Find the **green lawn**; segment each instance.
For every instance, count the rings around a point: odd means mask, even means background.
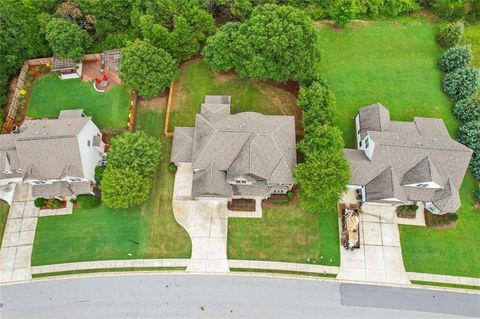
[[[101,128],[123,128],[127,125],[129,110],[130,88],[123,84],[117,85],[110,90],[102,93],[95,91],[91,82],[83,82],[79,79],[64,80],[60,80],[56,74],[51,73],[41,77],[34,82],[27,110],[27,115],[36,118],[41,118],[45,117],[56,118],[61,110],[81,108],[88,115],[93,117],[93,121]]]
[[[181,226],[175,222],[171,206],[171,200],[173,188],[174,175],[167,170],[170,152],[171,141],[163,138],[161,134],[164,121],[164,112],[157,110],[149,110],[139,107],[136,120],[136,128],[144,130],[156,137],[161,139],[164,144],[164,157],[161,164],[157,170],[154,180],[151,199],[141,206],[136,208],[115,210],[104,206],[89,210],[75,209],[72,215],[39,218],[32,256],[32,265],[38,265],[69,262],[93,260],[146,258],[189,258],[191,251],[190,239]],[[130,240],[140,243],[133,244]]]
[[[458,125],[451,112],[450,102],[441,89],[442,76],[436,63],[442,51],[436,44],[435,37],[437,26],[418,20],[406,19],[402,21],[359,22],[350,24],[345,30],[339,30],[325,25],[318,29],[320,40],[321,55],[320,72],[324,74],[337,99],[339,117],[336,123],[342,130],[347,147],[355,147],[354,118],[359,108],[379,102],[389,109],[392,119],[410,121],[416,116],[443,118],[450,132],[454,134]]]
[[[6,224],[7,219],[10,207],[6,201],[0,200],[0,248],[2,243],[2,242]]]
[[[436,45],[435,36],[438,26],[416,19],[404,19],[394,22],[385,21],[353,23],[343,31],[326,26],[319,26],[320,43],[322,50],[322,60],[319,68],[326,78],[337,98],[340,117],[336,122],[343,131],[347,147],[354,147],[354,126],[353,119],[360,107],[380,101],[389,109],[393,120],[412,120],[414,116],[439,117],[444,120],[451,134],[455,137],[458,124],[452,114],[450,101],[443,94],[441,88],[442,76],[437,67],[437,60],[443,51]],[[461,188],[462,209],[458,212],[459,219],[455,228],[449,229],[431,229],[423,227],[401,226],[400,231],[404,263],[407,271],[480,277],[480,247],[477,243],[480,232],[480,213],[473,208],[475,183],[472,176],[468,173]]]
[[[228,241],[228,257],[232,259],[249,259],[319,264],[338,266],[340,260],[338,228],[338,218],[336,212],[316,213],[309,213],[297,207],[292,208],[264,209],[262,219],[236,218],[229,218]]]
[[[204,100],[205,95],[228,95],[232,97],[232,113],[237,113],[247,111],[254,111],[266,114],[286,114],[291,115],[296,113],[296,97],[286,91],[264,83],[240,78],[235,75],[219,75],[211,71],[202,60],[194,60],[182,66],[179,78],[175,83],[175,91],[173,102],[173,112],[171,113],[170,130],[177,126],[194,126],[195,120],[195,114],[200,113],[200,107]]]
[[[462,44],[464,44],[471,45],[472,49],[473,57],[472,65],[476,67],[480,67],[480,23],[479,23],[475,25],[470,25],[465,28],[465,31],[462,40]]]

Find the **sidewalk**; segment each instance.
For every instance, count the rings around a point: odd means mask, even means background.
[[[116,260],[94,261],[71,263],[55,264],[51,265],[35,266],[31,268],[31,274],[40,274],[60,272],[73,271],[103,269],[126,268],[153,268],[168,267],[166,268],[175,267],[187,267],[190,259],[134,259],[130,260]]]

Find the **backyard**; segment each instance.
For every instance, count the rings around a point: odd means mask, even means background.
[[[242,79],[234,74],[217,74],[211,71],[203,61],[199,60],[192,60],[181,66],[181,72],[179,77],[175,84],[173,103],[173,109],[171,114],[170,131],[176,126],[194,126],[195,120],[195,114],[200,113],[200,107],[204,100],[205,95],[228,95],[232,97],[232,113],[237,113],[247,111],[254,111],[266,114],[278,114],[293,115],[297,114],[296,101],[295,96],[287,91],[264,82],[257,82],[246,79]]]
[[[339,117],[336,124],[342,129],[347,147],[354,147],[355,137],[353,119],[360,107],[379,102],[385,105],[390,111],[391,119],[411,121],[414,116],[439,117],[444,120],[451,134],[455,137],[458,124],[451,111],[451,104],[440,88],[442,76],[437,66],[437,61],[442,52],[435,42],[435,36],[438,26],[418,19],[404,18],[396,21],[354,22],[344,30],[335,29],[321,22],[318,29],[322,56],[319,69],[325,76],[337,99]],[[428,229],[424,227],[400,227],[404,263],[407,271],[469,276],[480,276],[480,247],[476,244],[480,227],[480,216],[473,206],[475,182],[469,173],[465,178],[461,191],[462,207],[458,214],[459,218],[455,227],[450,229]]]
[[[141,206],[128,209],[111,209],[105,206],[87,210],[75,209],[72,215],[39,218],[32,257],[32,265],[36,265],[93,260],[148,258],[189,258],[191,249],[190,239],[185,231],[175,222],[171,206],[171,200],[174,178],[174,174],[168,171],[171,141],[163,138],[162,132],[165,114],[161,107],[149,108],[139,106],[137,114],[135,128],[143,130],[162,140],[164,147],[164,156],[155,176],[150,200]]]
[[[91,82],[83,82],[79,79],[64,80],[60,80],[56,74],[50,73],[43,76],[35,80],[27,109],[27,116],[35,118],[43,118],[45,117],[56,118],[61,110],[79,108],[84,109],[85,114],[93,117],[93,121],[101,128],[109,128],[113,129],[126,127],[129,111],[130,93],[130,89],[127,85],[121,84],[117,85],[110,90],[102,93],[95,91]]]

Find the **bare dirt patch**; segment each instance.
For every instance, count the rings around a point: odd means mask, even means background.
[[[158,112],[165,109],[167,104],[168,94],[169,93],[163,92],[162,93],[155,97],[148,99],[143,98],[139,97],[138,99],[138,103],[144,107],[146,109]]]

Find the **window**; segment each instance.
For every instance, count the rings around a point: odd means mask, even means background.
[[[90,146],[91,146],[91,141],[89,140],[87,140],[87,145]]]
[[[368,148],[369,148],[369,140],[368,136],[365,140],[365,147]]]
[[[359,129],[357,132],[358,135],[360,135],[361,130]]]
[[[428,184],[418,184],[417,187],[424,188],[428,187]]]
[[[359,146],[362,146],[362,141],[360,139]]]
[[[43,181],[36,180],[31,182],[35,185],[47,184],[45,183],[47,182]]]

